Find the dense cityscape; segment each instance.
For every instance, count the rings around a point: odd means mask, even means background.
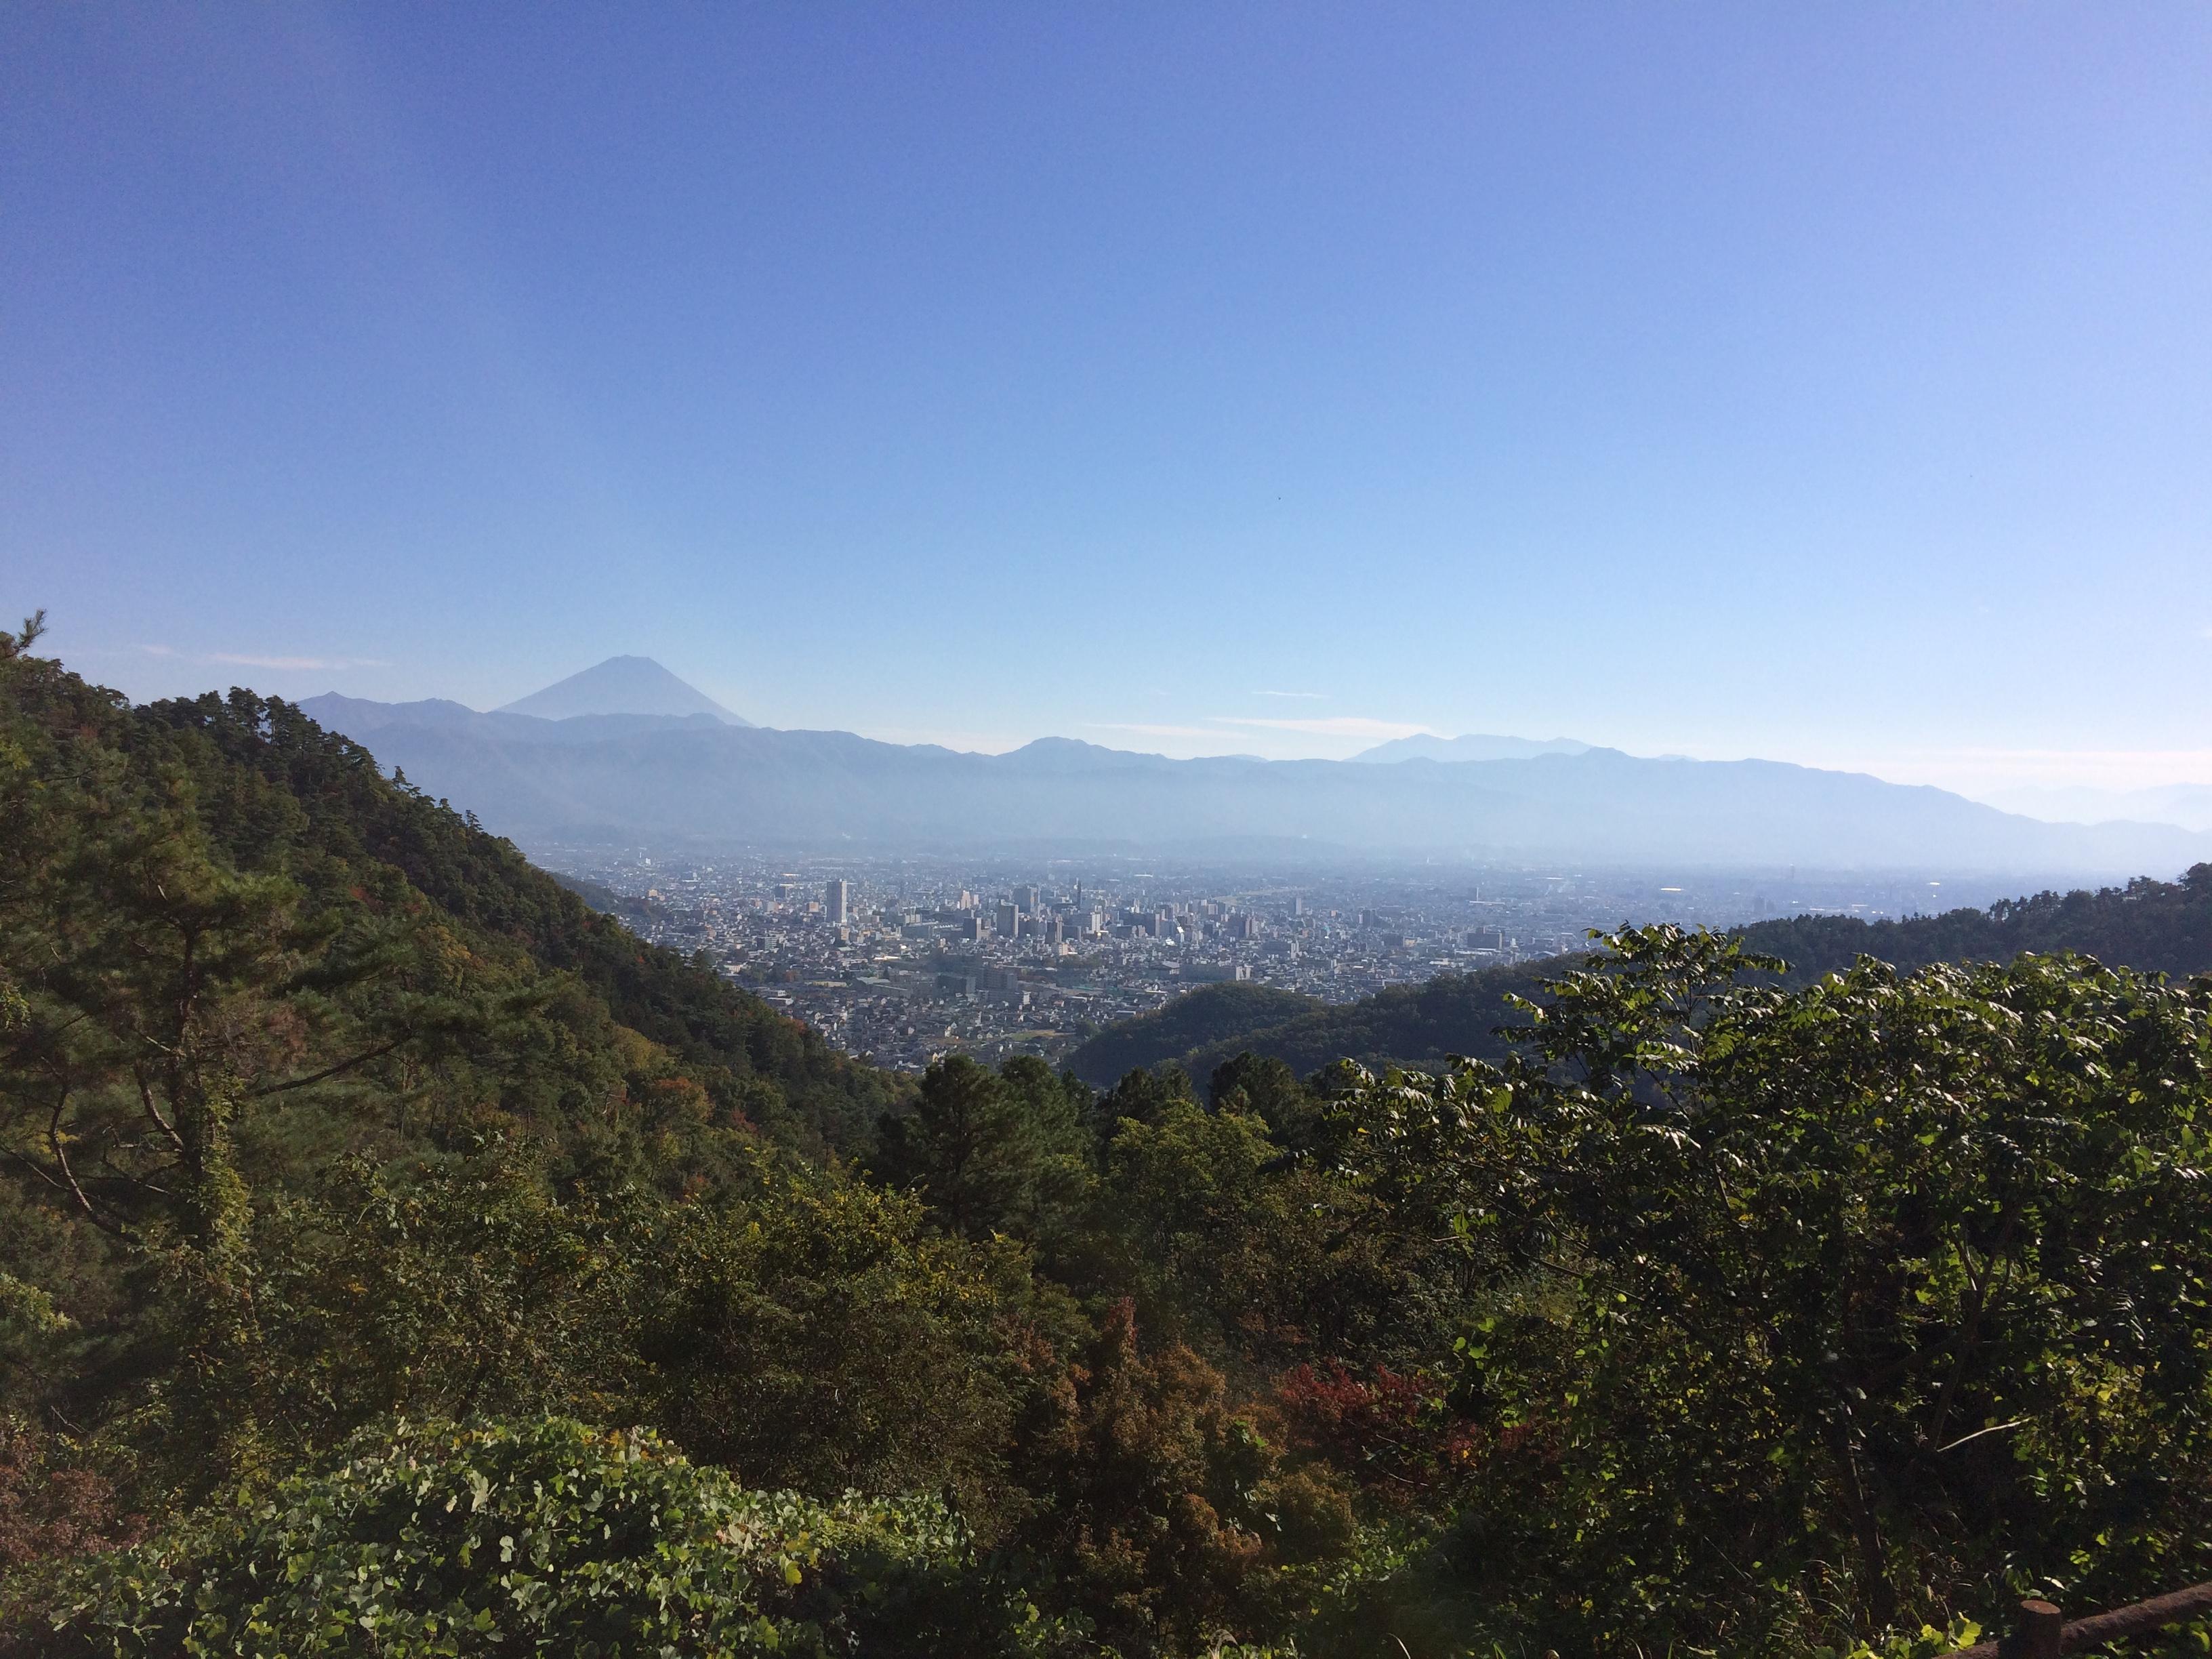
[[[993,1060],[1024,1052],[1054,1059],[1097,1028],[1146,1012],[1198,985],[1243,980],[1343,1003],[1398,984],[1559,954],[1582,947],[1589,930],[1656,921],[1726,927],[1773,915],[1830,912],[1877,919],[1997,896],[1900,877],[1801,875],[1798,872],[1655,873],[1403,864],[1281,872],[1132,857],[1032,861],[744,854],[694,859],[626,848],[535,848],[532,854],[657,943],[708,957],[723,972],[871,1063],[911,1071],[955,1051]]]

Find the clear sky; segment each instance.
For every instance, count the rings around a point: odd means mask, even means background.
[[[647,653],[756,720],[998,749],[1048,732],[1174,753],[1339,754],[1411,728],[1574,736],[1645,752],[1772,756],[1969,786],[2212,778],[2212,7],[2170,5],[962,5],[88,6],[26,2],[0,9],[0,605],[52,611],[53,649],[136,696],[223,685],[497,704],[613,653]]]

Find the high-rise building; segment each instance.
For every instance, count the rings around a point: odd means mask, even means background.
[[[1017,906],[1010,902],[999,903],[996,911],[996,932],[1000,937],[1010,939],[1017,935],[1020,913]]]
[[[849,885],[844,878],[829,880],[825,886],[823,906],[827,921],[830,926],[844,926],[848,921]]]
[[[1013,890],[1012,899],[1018,912],[1024,915],[1032,915],[1037,913],[1039,906],[1039,890],[1036,885],[1017,885]]]

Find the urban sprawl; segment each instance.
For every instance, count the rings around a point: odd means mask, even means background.
[[[1042,866],[946,860],[741,854],[696,860],[615,849],[552,847],[532,850],[554,868],[621,897],[626,921],[654,942],[695,955],[811,1025],[838,1047],[880,1066],[913,1070],[956,1051],[993,1060],[1022,1052],[1056,1059],[1096,1029],[1155,1010],[1178,994],[1206,983],[1247,981],[1341,1003],[1401,984],[1582,949],[1590,930],[1657,920],[1724,927],[1768,915],[1832,911],[1875,917],[1931,908],[1935,884],[1775,873],[1680,877],[1414,865],[1279,874],[1133,859],[1048,861]]]

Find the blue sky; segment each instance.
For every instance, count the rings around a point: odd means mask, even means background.
[[[615,652],[649,653],[752,719],[997,748],[1048,732],[1176,753],[1340,754],[1409,728],[1572,735],[1645,752],[1773,756],[1960,785],[2212,780],[2212,10],[2200,5],[1537,6],[8,7],[0,26],[0,604],[51,610],[53,647],[90,675],[143,697],[241,681],[269,691],[503,702]]]

